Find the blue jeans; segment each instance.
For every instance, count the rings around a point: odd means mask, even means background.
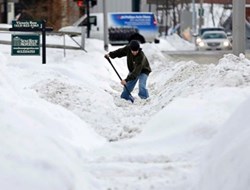
[[[143,73],[141,73],[135,80],[129,81],[128,81],[126,85],[127,89],[124,86],[123,91],[121,95],[121,98],[128,100],[130,100],[131,99],[127,90],[128,88],[129,92],[132,92],[138,80],[139,80],[139,92],[138,94],[141,99],[147,99],[149,96],[148,89],[147,91],[146,84],[148,76],[147,74]]]

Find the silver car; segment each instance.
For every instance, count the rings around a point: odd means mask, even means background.
[[[199,39],[198,37],[196,42],[197,44],[197,49],[200,50],[228,50],[232,49],[232,46],[229,39],[224,31],[206,31],[208,32],[204,32],[202,36]]]

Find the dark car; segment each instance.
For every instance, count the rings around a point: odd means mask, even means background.
[[[205,33],[203,32],[212,31],[224,31],[225,33],[225,29],[221,27],[204,27],[206,28],[201,28],[199,31],[199,36],[201,36]]]

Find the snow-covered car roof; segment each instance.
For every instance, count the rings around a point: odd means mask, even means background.
[[[0,24],[0,29],[7,29],[12,28],[12,25],[11,24],[1,23]]]

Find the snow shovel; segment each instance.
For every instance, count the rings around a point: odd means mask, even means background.
[[[110,59],[108,56],[104,56],[108,61],[114,70],[121,81],[122,81],[122,78],[121,77],[115,68]],[[127,91],[129,95],[129,100],[133,103],[134,102],[134,98],[131,94],[126,85],[124,85],[124,86]]]

